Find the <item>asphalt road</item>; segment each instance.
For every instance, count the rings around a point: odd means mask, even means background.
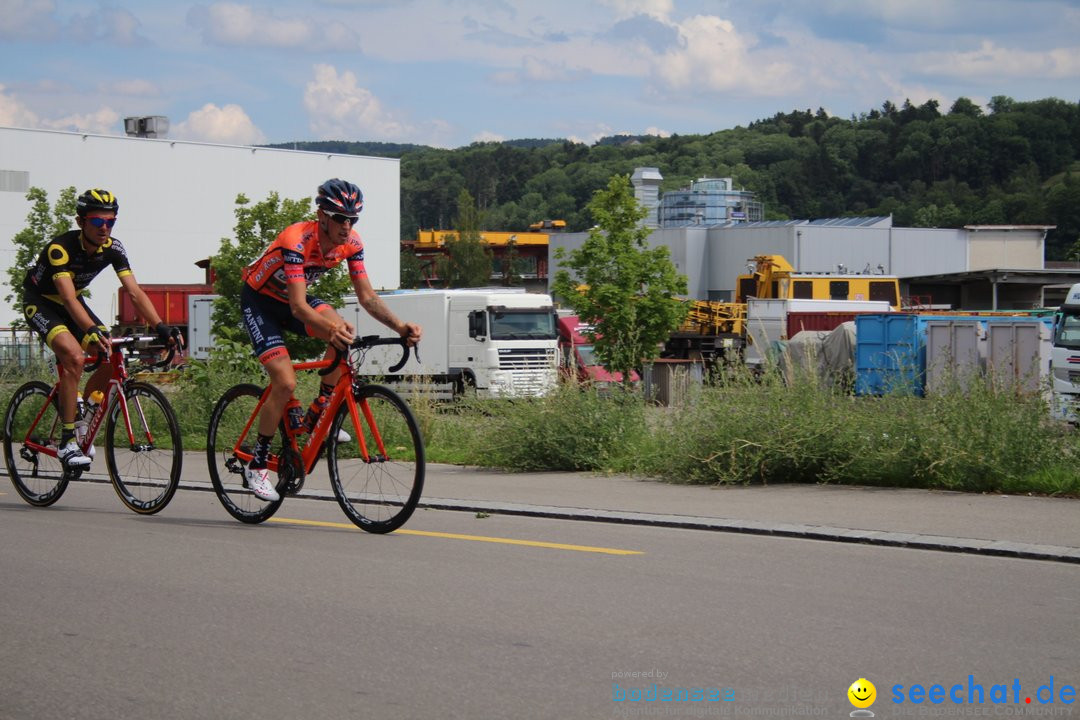
[[[549,519],[419,510],[404,530],[388,536],[368,535],[347,524],[334,502],[289,499],[273,523],[250,527],[231,520],[211,493],[184,489],[158,517],[139,517],[122,508],[108,485],[77,483],[53,509],[26,506],[8,486],[0,486],[0,718],[599,718],[627,716],[846,716],[852,709],[846,688],[862,676],[878,685],[877,717],[947,710],[946,705],[892,704],[893,685],[976,683],[986,688],[1019,680],[1027,696],[1054,678],[1056,692],[1080,679],[1080,576],[1074,565],[892,548]],[[649,700],[654,685],[661,691],[700,688],[699,702]],[[1077,710],[1078,705],[1026,705],[1021,697],[1016,713]]]

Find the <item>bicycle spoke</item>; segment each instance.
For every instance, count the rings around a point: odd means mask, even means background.
[[[4,422],[4,449],[7,471],[18,494],[28,503],[38,506],[47,506],[57,501],[67,487],[68,479],[55,452],[59,444],[61,424],[56,402],[48,402],[51,388],[42,381],[32,381],[21,386],[13,395],[6,411]]]
[[[107,421],[105,443],[110,477],[120,498],[130,509],[143,514],[158,512],[171,500],[179,483],[182,455],[182,450],[178,423],[167,400],[159,389],[143,383],[131,383],[126,390],[126,417],[119,396],[112,404]]]
[[[252,421],[263,389],[247,383],[229,388],[213,410],[208,431],[207,454],[210,473],[215,492],[224,507],[234,518],[247,523],[259,523],[271,517],[280,506],[281,502],[268,502],[255,496],[244,483],[244,471],[256,440],[257,423]],[[271,446],[272,455],[280,455],[284,436],[283,430],[275,438]],[[279,481],[279,493],[283,489]]]
[[[415,420],[405,403],[389,389],[373,385],[362,388],[358,403],[360,428],[356,426],[347,406],[342,405],[329,433],[328,450],[328,466],[334,492],[347,516],[361,528],[370,532],[390,532],[406,522],[418,503],[423,484],[425,469],[423,443]],[[353,437],[348,443],[337,442],[338,431],[342,427]]]

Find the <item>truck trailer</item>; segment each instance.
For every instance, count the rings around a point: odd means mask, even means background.
[[[420,324],[423,332],[418,359],[411,354],[406,365],[395,374],[387,371],[401,356],[397,348],[374,348],[368,352],[359,372],[402,387],[428,387],[438,396],[453,396],[474,392],[481,397],[533,397],[547,395],[558,381],[558,340],[554,303],[549,295],[504,288],[403,290],[381,293],[382,300],[402,320]],[[355,298],[348,298],[341,313],[344,319],[355,324],[358,335],[388,335],[391,331],[373,318],[359,306]]]

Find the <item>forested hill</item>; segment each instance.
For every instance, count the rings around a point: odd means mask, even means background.
[[[749,125],[704,135],[609,137],[591,146],[559,140],[536,140],[478,143],[452,150],[384,143],[295,143],[296,148],[400,157],[402,161],[402,237],[414,237],[418,228],[452,228],[460,189],[468,189],[484,214],[484,229],[521,230],[541,219],[565,218],[571,231],[584,229],[591,223],[584,209],[589,197],[615,173],[630,174],[638,166],[658,167],[664,178],[662,190],[680,189],[699,177],[733,177],[737,187],[753,190],[764,203],[768,219],[803,218],[892,214],[896,226],[958,227],[967,224],[1035,224],[1058,225],[1047,237],[1047,259],[1063,259],[1080,236],[1080,105],[1058,99],[1020,102],[998,95],[985,111],[964,97],[943,112],[935,100],[919,106],[885,103],[882,107],[847,119],[830,116],[822,110],[785,112]]]

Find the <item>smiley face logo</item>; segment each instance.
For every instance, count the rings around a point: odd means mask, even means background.
[[[862,709],[868,708],[873,704],[876,699],[876,688],[871,682],[864,678],[860,678],[851,685],[848,689],[848,698],[854,707]]]

